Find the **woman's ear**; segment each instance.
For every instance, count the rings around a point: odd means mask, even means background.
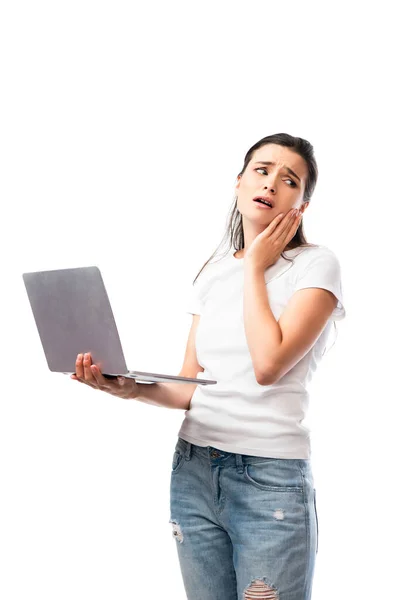
[[[238,190],[240,186],[240,182],[241,176],[239,175],[236,180],[235,189],[236,190]]]
[[[307,208],[309,204],[309,202],[306,202],[302,204],[300,208],[302,214],[304,214],[304,213]]]

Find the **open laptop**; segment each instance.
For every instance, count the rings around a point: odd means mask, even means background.
[[[147,372],[128,370],[110,303],[99,268],[94,266],[76,268],[33,272],[22,274],[28,296],[49,369],[54,372],[69,374],[75,373],[76,356],[80,353],[91,352],[92,364],[97,364],[105,378],[115,378],[119,375],[135,379],[137,383],[178,382],[202,385],[217,384],[214,380],[192,378]]]

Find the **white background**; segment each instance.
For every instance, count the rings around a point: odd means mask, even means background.
[[[398,35],[393,3],[205,2],[47,1],[3,1],[0,14],[1,88],[1,359],[2,369],[0,439],[1,564],[0,595],[5,599],[68,600],[185,597],[170,521],[169,488],[172,455],[184,413],[115,398],[48,370],[22,279],[22,272],[95,265],[102,271],[130,369],[179,373],[192,317],[184,311],[194,277],[222,239],[234,193],[234,183],[248,149],[262,137],[281,131],[308,139],[314,147],[321,177],[303,221],[307,241],[326,245],[336,253],[341,263],[346,319],[338,324],[338,339],[321,364],[312,383],[309,419],[320,531],[313,599],[395,597],[398,534],[398,343],[400,331],[397,308],[399,190]]]

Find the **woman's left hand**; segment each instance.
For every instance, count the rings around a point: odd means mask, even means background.
[[[301,211],[297,217],[292,210],[285,215],[281,213],[274,219],[264,231],[255,238],[244,256],[244,264],[249,265],[258,270],[264,271],[273,264],[274,264],[291,239],[293,238],[297,230],[302,217]]]

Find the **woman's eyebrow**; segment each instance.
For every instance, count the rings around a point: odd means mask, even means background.
[[[258,161],[254,164],[260,164],[270,166],[270,165],[275,166],[276,164],[276,163],[268,161]],[[287,169],[288,172],[294,177],[301,181],[297,174],[291,169],[289,167],[285,166],[283,168]]]

